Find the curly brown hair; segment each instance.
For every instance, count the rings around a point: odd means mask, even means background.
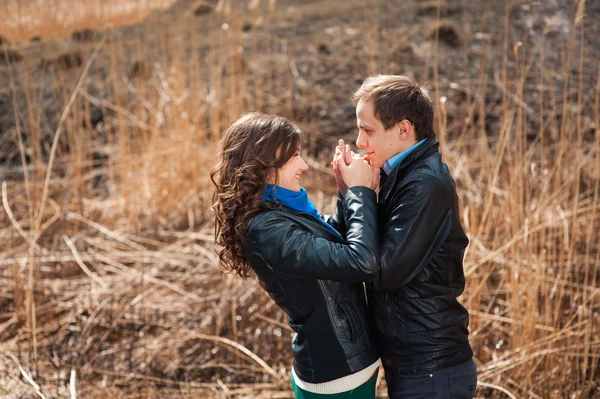
[[[251,218],[263,209],[276,206],[261,198],[267,183],[277,184],[277,169],[281,168],[298,150],[301,143],[302,131],[287,119],[283,117],[254,112],[243,115],[225,131],[221,140],[218,157],[220,163],[209,173],[215,188],[212,208],[215,214],[215,242],[221,248],[217,250],[219,266],[229,273],[239,274],[243,279],[248,277],[253,273],[245,257],[245,237]]]

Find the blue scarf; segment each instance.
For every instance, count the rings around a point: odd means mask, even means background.
[[[297,211],[308,214],[316,219],[343,240],[343,238],[340,233],[331,226],[322,220],[316,208],[308,197],[306,190],[302,186],[299,192],[286,189],[276,185],[267,184],[264,192],[261,198],[268,201],[282,204]]]

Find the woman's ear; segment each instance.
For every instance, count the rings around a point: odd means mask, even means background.
[[[275,185],[277,184],[277,169],[275,168],[269,168],[269,171],[266,183],[268,184]]]

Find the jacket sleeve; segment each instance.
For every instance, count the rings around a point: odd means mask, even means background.
[[[393,209],[384,227],[380,245],[380,255],[381,273],[373,282],[373,288],[376,294],[386,294],[398,291],[420,273],[439,249],[450,232],[453,208],[450,194],[442,181],[429,176],[422,176],[406,185],[396,196],[393,200]]]
[[[341,193],[338,192],[335,214],[331,215],[322,215],[321,217],[324,222],[328,224],[334,228],[344,237],[346,233],[346,226],[344,214],[344,198]]]
[[[247,234],[246,251],[250,264],[266,267],[276,274],[289,277],[319,279],[350,282],[362,282],[372,280],[379,272],[376,193],[366,187],[354,187],[349,190],[344,199],[344,217],[347,228],[346,243],[337,243],[320,237],[305,230],[299,225],[275,212],[269,212],[259,215],[252,220]]]

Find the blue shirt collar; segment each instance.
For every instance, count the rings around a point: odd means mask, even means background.
[[[393,156],[386,161],[383,167],[383,169],[386,175],[389,175],[395,167],[396,167],[410,154],[420,146],[427,140],[422,138],[422,140],[413,145],[405,150]]]

